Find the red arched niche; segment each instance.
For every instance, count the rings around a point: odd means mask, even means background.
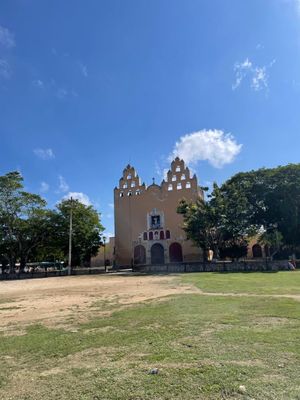
[[[169,248],[169,254],[170,262],[182,262],[183,260],[182,247],[180,244],[180,243],[175,242],[171,244]]]

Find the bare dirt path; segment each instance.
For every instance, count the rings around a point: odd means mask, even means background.
[[[58,277],[51,278],[22,280],[18,281],[0,281],[0,332],[13,333],[29,324],[41,322],[48,326],[60,326],[66,328],[72,328],[77,323],[86,321],[95,316],[108,315],[111,311],[111,305],[115,309],[121,308],[131,304],[162,298],[170,295],[188,293],[195,293],[206,296],[216,296],[290,298],[300,301],[300,295],[284,295],[237,293],[222,293],[204,292],[192,285],[182,284],[179,276],[174,275],[162,276],[141,276],[114,274],[115,275]]]
[[[300,301],[300,295],[296,294],[267,294],[247,293],[240,293],[220,292],[205,292],[200,289],[199,290],[199,294],[206,296],[215,296],[236,297],[250,297],[271,298],[288,298]]]
[[[180,284],[180,279],[175,276],[145,276],[117,275],[93,276],[78,276],[23,280],[19,281],[0,281],[0,331],[8,331],[13,330],[17,324],[30,324],[36,322],[42,322],[47,325],[68,325],[72,316],[76,315],[77,322],[86,320],[95,312],[93,305],[97,305],[97,314],[101,313],[101,306],[103,301],[103,310],[106,304],[122,306],[181,293],[199,293],[198,289],[193,286]]]

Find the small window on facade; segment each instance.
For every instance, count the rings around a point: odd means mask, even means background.
[[[132,182],[131,185],[131,187],[135,187],[136,183],[135,185],[135,182]]]
[[[170,231],[168,230],[166,230],[166,239],[170,239]]]
[[[123,187],[125,190],[128,186],[126,182],[123,186]]]
[[[182,174],[181,176],[181,180],[185,180],[186,178],[185,174]]]
[[[182,189],[182,184],[181,183],[177,183],[177,189],[180,190]]]
[[[160,231],[160,240],[164,240],[164,231]]]
[[[180,166],[177,166],[175,171],[178,172],[180,172]]]
[[[159,239],[159,235],[158,231],[155,231],[154,235],[154,239],[157,240]]]
[[[124,193],[122,192],[120,192],[120,197],[123,197],[124,195]]]
[[[130,173],[127,177],[127,179],[131,179],[132,177]]]
[[[176,181],[176,176],[174,174],[172,177],[172,181]]]
[[[186,188],[191,188],[191,183],[189,182],[186,183]]]
[[[141,194],[141,191],[139,189],[135,191],[137,192],[134,194],[139,195]]]
[[[149,240],[153,240],[153,232],[149,232]]]
[[[173,190],[173,186],[174,185],[170,184],[168,186],[168,191],[172,191]]]
[[[143,235],[143,240],[147,240],[147,232],[144,232]]]
[[[130,190],[128,193],[128,196],[132,196],[132,192]]]

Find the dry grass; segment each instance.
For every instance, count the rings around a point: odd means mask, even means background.
[[[277,287],[277,276],[271,273],[266,292],[243,294],[239,289],[247,286],[246,275],[234,275],[233,284],[220,286],[222,277],[216,274],[199,274],[176,276],[111,276],[55,278],[28,281],[4,282],[1,287],[0,304],[0,326],[2,331],[0,343],[0,400],[65,400],[69,399],[82,400],[118,399],[122,400],[211,399],[300,399],[300,382],[298,370],[300,355],[300,303],[295,298],[295,276],[288,272],[283,277],[285,282],[284,297],[278,297],[272,290],[272,278]],[[208,295],[202,286],[212,284],[215,276],[217,293]],[[154,367],[159,369],[159,375],[150,375],[149,370]],[[288,291],[289,278],[292,286],[290,298]],[[245,385],[246,393],[242,393],[238,388]]]

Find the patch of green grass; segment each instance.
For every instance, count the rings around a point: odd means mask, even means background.
[[[28,326],[26,336],[0,336],[0,353],[5,362],[0,364],[0,378],[2,382],[0,397],[20,400],[55,399],[144,399],[232,399],[245,398],[268,399],[299,399],[300,380],[298,371],[300,352],[300,302],[286,298],[204,296],[192,294],[174,296],[163,302],[152,302],[113,312],[109,317],[95,319],[79,326],[77,332],[69,332],[62,329],[50,329],[40,325]],[[246,385],[247,397],[239,393],[239,385]],[[160,369],[159,375],[151,375],[147,372],[153,367]],[[56,368],[61,372],[50,372]],[[44,371],[50,371],[45,377]]]
[[[183,275],[183,282],[193,284],[205,292],[218,293],[234,293],[265,294],[275,294],[300,295],[300,270],[296,271],[284,271],[273,273],[220,273],[192,273]]]

